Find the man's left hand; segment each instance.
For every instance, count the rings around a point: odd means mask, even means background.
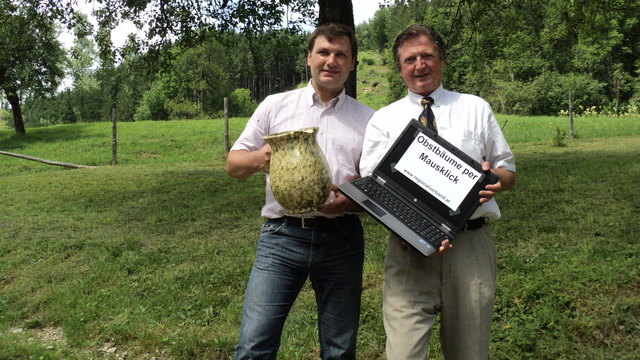
[[[338,186],[335,184],[331,184],[331,191],[333,195],[333,200],[330,202],[325,204],[319,211],[326,214],[336,214],[348,212],[358,212],[362,211],[362,209],[345,196],[338,190]]]
[[[483,171],[491,171],[499,176],[500,180],[494,184],[485,185],[485,189],[480,191],[479,193],[481,197],[480,199],[480,203],[484,203],[488,201],[495,196],[498,192],[507,190],[511,189],[514,185],[515,181],[515,173],[511,171],[502,168],[490,169],[490,164],[487,162],[482,162]]]

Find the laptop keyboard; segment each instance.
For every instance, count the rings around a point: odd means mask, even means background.
[[[373,200],[389,212],[394,214],[406,225],[421,236],[438,250],[442,241],[446,239],[446,234],[437,227],[429,222],[410,207],[401,201],[395,196],[371,177],[364,177],[351,182]]]

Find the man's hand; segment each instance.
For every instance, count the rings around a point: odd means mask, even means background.
[[[237,150],[229,152],[225,170],[230,176],[241,179],[244,179],[255,173],[260,171],[268,173],[270,168],[271,148],[268,143],[261,148],[255,151]]]
[[[270,146],[271,145],[267,144],[260,149],[254,152],[254,166],[260,171],[265,173],[269,173],[270,167],[270,160],[272,151]]]
[[[487,161],[482,163],[483,171],[488,171],[490,170],[497,175],[501,179],[496,183],[485,186],[485,189],[480,191],[479,194],[481,196],[480,203],[484,203],[488,201],[495,196],[498,192],[502,191],[509,190],[515,185],[515,173],[511,171],[502,168],[490,169],[490,165]]]
[[[453,247],[453,245],[451,244],[449,239],[445,239],[445,240],[441,242],[441,245],[439,249],[435,252],[428,256],[437,256],[442,254],[449,249]],[[400,242],[403,246],[407,247],[410,246],[405,240],[401,239]]]
[[[332,196],[332,200],[324,205],[319,211],[325,214],[337,214],[347,212],[359,212],[363,210],[357,205],[341,193],[338,188],[337,184],[332,184],[331,187]]]
[[[437,256],[442,254],[449,249],[453,247],[454,246],[450,243],[449,239],[445,239],[441,244],[441,245],[437,252],[436,252],[429,256]]]

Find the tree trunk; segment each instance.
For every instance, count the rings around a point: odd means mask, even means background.
[[[319,8],[319,14],[318,25],[330,22],[347,25],[355,31],[352,0],[318,0]],[[356,99],[356,84],[357,58],[356,61],[356,66],[345,83],[345,90],[346,94]]]
[[[7,93],[7,98],[12,108],[14,124],[15,129],[16,133],[23,134],[25,133],[25,128],[21,109],[19,96],[14,92],[9,92],[5,90],[5,93]]]
[[[258,50],[254,46],[254,40],[253,35],[249,33],[250,34],[246,34],[252,59],[253,71],[253,86],[252,93],[255,99],[259,99],[260,101],[266,97],[266,94],[263,95],[264,88],[263,85],[265,62],[262,56]]]

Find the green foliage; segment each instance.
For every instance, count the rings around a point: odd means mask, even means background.
[[[384,52],[390,49],[397,34],[412,23],[425,23],[434,27],[444,38],[448,46],[444,82],[446,88],[479,95],[490,101],[494,108],[506,113],[534,115],[551,115],[567,109],[568,88],[573,88],[576,105],[585,107],[598,106],[615,115],[637,102],[640,48],[636,42],[640,27],[637,15],[640,11],[640,3],[636,1],[628,2],[617,0],[571,2],[556,0],[543,2],[498,0],[489,2],[457,0],[436,1],[398,0],[378,12],[373,20],[359,27],[361,44],[369,49]],[[396,77],[390,75],[391,89],[388,100],[396,99],[403,94],[401,83]],[[393,71],[393,64],[388,63],[389,70]]]
[[[162,79],[153,83],[150,89],[143,94],[143,98],[133,117],[133,121],[156,120],[169,120],[169,112],[166,106],[168,100],[165,88],[164,82]]]
[[[235,89],[229,96],[229,116],[250,116],[255,110],[257,106],[257,102],[251,98],[251,92],[247,89]]]
[[[592,106],[601,106],[605,104],[605,99],[604,92],[605,84],[602,83],[588,75],[582,74],[570,74],[553,76],[549,76],[550,89],[548,95],[548,100],[552,109],[568,109],[568,94],[570,89],[572,94],[573,108]]]
[[[552,146],[557,147],[562,147],[566,146],[566,141],[565,143],[566,136],[566,132],[560,129],[561,128],[556,128],[552,138]]]
[[[266,34],[258,34],[251,49],[247,38],[235,33],[209,35],[206,41],[191,47],[174,46],[166,50],[164,55],[168,64],[163,70],[156,64],[149,64],[153,56],[140,52],[139,45],[132,38],[123,51],[123,62],[117,66],[105,62],[95,71],[86,68],[86,54],[94,43],[83,38],[73,50],[74,57],[73,68],[74,80],[71,87],[50,98],[34,98],[28,100],[25,111],[28,124],[34,126],[101,120],[110,122],[112,107],[117,107],[116,115],[120,121],[145,120],[187,119],[222,114],[224,98],[240,85],[250,89],[261,89],[261,96],[289,88],[301,78],[297,63],[305,60],[303,47],[305,35],[279,31]],[[240,110],[246,117],[255,106],[256,100],[240,97]],[[254,57],[262,61],[259,67],[250,59]],[[279,79],[275,81],[262,75],[267,73]],[[254,81],[255,74],[261,74],[258,81]]]
[[[175,57],[172,62],[171,71],[169,71],[164,79],[167,97],[175,103],[195,104],[203,113],[211,113],[222,108],[223,104],[223,97],[232,89],[224,70],[226,59],[217,55],[225,51],[220,43],[213,39],[209,42],[189,49],[174,48]]]
[[[23,91],[31,91],[38,94],[49,93],[57,87],[63,75],[61,66],[63,54],[60,42],[56,38],[56,30],[54,22],[50,19],[37,17],[32,13],[28,7],[21,7],[7,6],[3,4],[0,8],[0,20],[2,24],[0,28],[0,89],[4,90],[7,95]]]
[[[166,103],[166,108],[169,114],[169,120],[193,119],[200,118],[203,116],[202,112],[199,105],[195,103],[187,101],[177,102],[170,100]]]
[[[573,74],[544,73],[530,81],[512,80],[494,80],[494,89],[487,95],[487,100],[494,105],[495,110],[501,113],[526,115],[524,114],[549,115],[556,114],[568,107],[569,90],[572,90],[573,107],[574,111],[579,108],[588,104],[597,105],[603,105],[602,89],[604,85],[587,75]]]
[[[53,92],[57,87],[63,76],[63,71],[61,65],[64,54],[60,43],[56,38],[56,26],[53,19],[39,14],[25,4],[19,4],[3,1],[0,5],[0,56],[0,88],[11,105],[14,117],[14,126],[17,133],[25,133],[25,128],[22,113],[22,97],[25,92],[34,95],[44,95]]]
[[[388,73],[387,67],[383,65],[383,57],[376,52],[367,50],[359,52],[359,63],[357,69],[357,100],[374,109],[378,109],[384,106],[388,105],[387,99],[389,91],[389,83],[387,79]]]
[[[1,107],[0,108],[0,130],[4,130],[8,128],[9,124],[13,123],[12,122],[12,119],[11,112],[8,110]]]

